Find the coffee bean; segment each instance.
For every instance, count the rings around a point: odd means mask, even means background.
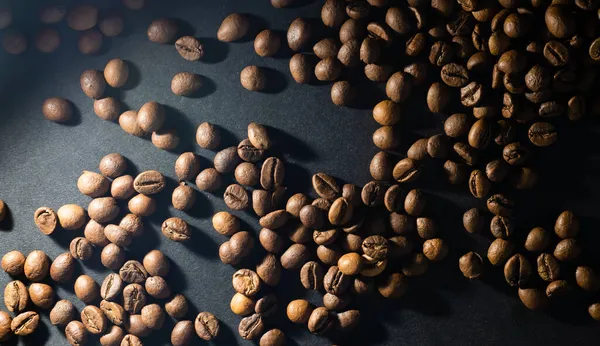
[[[491,182],[487,178],[485,174],[480,170],[472,170],[469,180],[469,189],[472,195],[477,198],[483,199],[488,195],[491,188]]]
[[[388,298],[396,299],[402,297],[405,293],[407,289],[407,281],[406,276],[400,273],[392,273],[384,278],[381,282],[378,283],[377,288],[379,292],[383,297]]]
[[[554,5],[547,7],[545,14],[545,22],[549,32],[554,36],[558,38],[565,38],[571,35],[575,29],[576,25],[575,20],[570,11],[569,12],[565,6]]]
[[[56,213],[53,209],[46,207],[39,207],[34,213],[34,219],[35,223],[38,228],[43,234],[48,235],[52,234],[56,228],[58,215]]]
[[[125,250],[117,245],[111,243],[105,246],[102,251],[101,256],[101,261],[103,265],[107,268],[115,270],[119,269],[125,261]]]
[[[338,81],[333,84],[331,90],[331,95],[332,101],[335,105],[340,106],[346,106],[352,103],[356,95],[356,90],[350,82],[346,81]]]
[[[364,69],[365,76],[370,80],[374,82],[382,83],[387,82],[393,72],[392,67],[387,64],[367,64]]]
[[[425,48],[427,42],[425,34],[419,32],[410,37],[406,42],[405,51],[406,55],[411,56],[418,56]]]
[[[124,229],[116,225],[109,224],[105,228],[105,235],[108,240],[112,243],[116,245],[121,247],[125,247],[131,244],[132,240],[132,235]]]
[[[314,309],[311,314],[308,321],[308,328],[311,333],[318,334],[323,334],[329,330],[333,326],[334,320],[331,314],[326,308],[322,307],[317,307],[319,308]]]
[[[78,48],[81,53],[88,55],[92,55],[98,53],[102,46],[103,41],[103,37],[102,33],[96,30],[92,29],[84,32],[80,34],[78,41]]]
[[[171,317],[179,319],[183,318],[186,314],[188,310],[188,303],[186,298],[182,294],[178,294],[171,298],[165,305],[165,310]]]
[[[341,46],[337,41],[331,38],[325,38],[313,45],[313,51],[319,59],[323,59],[331,57],[335,57],[337,56]]]
[[[110,301],[114,300],[121,292],[123,282],[119,275],[115,273],[110,273],[104,280],[101,286],[100,290],[100,294],[102,299]]]
[[[213,192],[217,190],[221,187],[221,175],[216,169],[212,168],[207,168],[199,173],[196,178],[195,182],[198,188],[202,191]]]
[[[504,267],[504,275],[507,282],[510,286],[516,286],[520,287],[524,286],[528,282],[532,272],[531,266],[528,260],[524,256],[520,254],[516,254],[509,259],[506,263]]]
[[[236,13],[233,13],[226,17],[221,24],[218,30],[217,35],[218,40],[224,42],[231,42],[239,40],[245,36],[248,32],[250,28],[250,21],[248,17],[244,15]]]
[[[168,298],[171,294],[171,290],[167,283],[165,279],[159,276],[151,276],[153,277],[148,277],[145,283],[145,288],[147,293],[151,296],[156,299],[164,299]]]
[[[34,282],[38,282],[43,280],[47,277],[49,272],[50,264],[48,257],[43,251],[39,250],[33,250],[27,257],[24,264],[24,271],[25,277],[29,280]]]
[[[175,47],[180,56],[186,60],[191,61],[197,61],[201,59],[204,55],[204,46],[199,40],[192,36],[183,36],[178,39],[175,43]]]
[[[404,67],[404,72],[408,74],[412,77],[413,83],[416,86],[420,86],[426,81],[428,73],[428,65],[424,62],[415,62]]]
[[[105,316],[101,310],[97,306],[88,305],[82,310],[81,315],[81,320],[85,327],[90,333],[95,334],[99,334],[103,333],[107,325],[107,321]]]
[[[579,245],[575,239],[569,238],[570,239],[565,239],[559,242],[556,246],[554,251],[554,255],[558,260],[563,261],[573,261],[578,258],[582,251],[581,247]]]
[[[578,217],[572,212],[567,210],[562,212],[557,218],[555,223],[554,230],[556,235],[563,239],[576,237],[579,232],[580,228],[580,223]]]
[[[76,308],[70,301],[66,300],[59,300],[54,306],[50,312],[49,316],[50,320],[53,325],[63,326],[67,324],[73,320],[75,316],[76,312]]]
[[[160,103],[153,101],[144,104],[139,110],[137,116],[137,123],[140,128],[146,132],[152,132],[157,131],[161,129],[164,123],[165,119],[165,111],[163,107]]]
[[[281,39],[279,35],[275,32],[269,29],[267,29],[260,32],[256,37],[254,41],[254,47],[255,51],[259,56],[263,57],[272,56],[276,54],[279,50],[281,45]]]
[[[507,217],[511,216],[514,210],[514,203],[512,199],[502,194],[496,194],[487,199],[486,203],[489,211],[496,215]]]
[[[409,215],[414,216],[418,216],[422,213],[425,208],[426,204],[426,199],[423,193],[418,189],[412,189],[407,195],[404,204],[404,208]]]
[[[514,232],[514,225],[512,220],[506,217],[496,215],[492,219],[490,226],[490,230],[493,236],[497,238],[508,239]]]
[[[240,323],[238,329],[239,335],[244,339],[248,340],[252,340],[258,338],[263,332],[265,327],[262,318],[259,314],[253,314],[253,315],[243,318]]]
[[[482,85],[476,82],[472,82],[461,88],[460,92],[461,102],[464,106],[468,107],[472,107],[478,104],[481,100],[483,96],[483,89]]]
[[[350,283],[350,277],[342,273],[337,266],[331,266],[327,272],[324,278],[324,285],[325,291],[332,294],[339,295],[344,294],[348,288]]]
[[[488,259],[492,265],[497,266],[504,264],[512,254],[514,251],[514,246],[508,241],[500,238],[496,238],[490,245],[488,249],[487,255]]]
[[[100,197],[92,200],[88,206],[88,214],[91,219],[99,223],[105,223],[110,222],[116,218],[120,210],[115,199],[111,197]]]
[[[532,310],[542,310],[546,308],[548,303],[546,295],[544,291],[536,288],[519,288],[518,293],[520,299],[524,305],[528,308]]]
[[[538,273],[541,279],[545,281],[554,281],[558,279],[560,275],[560,266],[556,258],[550,254],[544,253],[537,258],[537,267]]]
[[[164,150],[173,150],[179,145],[180,139],[175,129],[162,129],[152,133],[151,138],[152,143],[158,148]]]
[[[233,184],[228,186],[224,193],[224,199],[225,203],[230,209],[235,210],[243,210],[248,208],[249,204],[249,196],[247,191],[241,186],[237,184]]]
[[[286,314],[289,320],[294,323],[303,324],[307,323],[314,308],[309,302],[303,299],[298,299],[290,302],[286,309]]]
[[[82,31],[87,30],[92,28],[96,25],[98,16],[98,10],[96,7],[89,5],[81,5],[71,9],[66,18],[68,26],[72,29],[78,31]]]
[[[220,328],[220,324],[218,319],[210,312],[200,312],[197,316],[194,322],[194,328],[197,334],[201,339],[209,341],[214,339],[218,336]]]
[[[377,206],[383,204],[385,192],[386,191],[385,186],[381,182],[375,181],[371,181],[364,186],[361,195],[362,200],[364,204],[370,207]]]
[[[550,242],[550,236],[548,232],[544,229],[540,227],[536,227],[531,230],[528,235],[525,242],[525,247],[528,251],[535,252],[540,252],[547,248]]]
[[[505,161],[511,165],[523,165],[528,158],[529,154],[529,149],[523,146],[518,142],[515,142],[508,144],[504,147],[503,152],[503,157]]]
[[[579,287],[588,292],[597,292],[600,288],[600,278],[594,269],[590,267],[584,266],[578,266],[575,273],[576,282]]]
[[[430,137],[427,141],[427,153],[433,158],[444,159],[447,155],[448,149],[448,143],[446,137],[443,135],[439,134]]]
[[[354,19],[360,19],[364,18],[368,16],[370,12],[370,6],[367,2],[363,1],[351,1],[346,7],[346,12],[348,16]]]
[[[98,284],[94,280],[94,279],[87,275],[80,275],[76,280],[74,284],[74,290],[76,295],[79,299],[85,303],[90,303],[95,300],[99,296],[100,290]]]
[[[392,34],[387,25],[375,22],[372,22],[367,25],[367,29],[368,35],[384,42],[389,45],[391,40]],[[356,38],[362,38],[361,36]],[[359,23],[361,22],[356,22]]]
[[[128,313],[132,314],[136,314],[140,313],[141,309],[146,305],[147,299],[146,291],[142,285],[133,283],[135,284],[130,284],[124,287],[123,292],[123,307]]]
[[[172,204],[176,209],[181,210],[190,210],[193,206],[195,202],[196,198],[196,193],[194,189],[186,184],[185,182],[181,182],[179,186],[173,191],[172,198]]]
[[[285,174],[285,168],[282,161],[275,157],[268,157],[262,165],[260,179],[261,185],[264,189],[268,190],[272,190],[278,187],[283,183],[283,179]]]
[[[261,346],[281,346],[285,345],[285,336],[283,332],[281,330],[277,329],[272,329],[264,333],[260,339],[259,344]]]
[[[106,82],[102,73],[96,70],[86,70],[81,74],[80,79],[80,85],[84,93],[89,97],[95,99],[101,98],[104,93],[106,86]]]
[[[147,196],[143,194],[138,194],[131,199],[128,203],[128,207],[130,212],[138,216],[150,216],[155,212],[156,208],[156,201],[154,198]]]
[[[384,237],[377,235],[366,237],[363,241],[361,247],[365,255],[374,260],[380,261],[386,259],[388,254],[388,241]]]
[[[466,278],[471,279],[476,279],[482,275],[484,266],[483,261],[480,255],[474,252],[470,252],[460,257],[459,262],[459,268],[462,273]]]
[[[469,83],[469,75],[467,70],[464,66],[454,63],[450,63],[444,65],[441,70],[441,77],[445,84],[452,87],[463,87]]]
[[[42,112],[45,118],[52,121],[59,122],[65,122],[70,120],[73,112],[71,103],[67,100],[59,97],[52,97],[45,100],[42,106]]]
[[[301,282],[305,289],[310,290],[319,290],[323,285],[323,281],[324,273],[321,265],[314,261],[309,261],[304,264],[300,272],[300,278]]]
[[[179,321],[174,327],[171,333],[171,344],[174,346],[184,346],[188,345],[192,338],[194,333],[194,326],[193,322],[188,320]]]
[[[312,182],[313,188],[318,195],[328,200],[334,200],[339,197],[341,192],[339,186],[334,178],[324,173],[318,173],[312,176]]]
[[[150,170],[141,173],[135,178],[134,183],[134,189],[139,193],[146,195],[151,195],[156,194],[163,190],[166,184],[165,177],[159,172],[154,170]]]
[[[118,36],[122,33],[124,26],[124,22],[123,18],[117,15],[111,15],[104,18],[98,23],[98,26],[103,35],[109,37],[114,37]]]
[[[232,280],[232,285],[236,292],[243,294],[246,296],[253,296],[257,294],[261,287],[260,277],[254,271],[247,269],[241,269],[234,273]]]
[[[396,212],[400,211],[403,207],[404,199],[404,193],[399,185],[392,185],[387,189],[383,198],[383,203],[387,210],[391,212]]]
[[[75,258],[82,260],[86,260],[90,258],[93,252],[93,246],[90,241],[83,237],[77,237],[72,240],[70,244],[70,249],[71,255]]]
[[[246,89],[250,91],[259,91],[265,88],[267,83],[265,73],[260,67],[252,65],[253,66],[248,66],[243,69],[240,74],[240,81],[242,86]]]
[[[429,156],[427,150],[427,146],[429,139],[427,138],[422,138],[417,140],[408,148],[407,154],[408,158],[413,159],[411,160],[421,161],[425,160],[430,157]]]
[[[400,103],[405,101],[410,95],[412,88],[412,81],[408,75],[401,71],[393,74],[389,79],[386,84],[386,93],[389,98],[394,102]]]
[[[542,147],[552,145],[557,139],[557,133],[555,128],[552,124],[545,122],[537,122],[532,124],[528,131],[528,136],[530,140],[534,145]]]
[[[119,271],[119,275],[125,282],[130,283],[142,283],[148,278],[148,273],[140,262],[133,260],[129,260],[123,265]]]
[[[275,286],[279,283],[281,275],[282,267],[280,263],[277,259],[274,254],[267,254],[257,266],[256,268],[256,272],[266,285]]]
[[[415,181],[421,175],[421,170],[417,162],[409,158],[406,158],[401,160],[394,166],[392,174],[394,179],[401,183],[406,183]]]
[[[2,258],[1,265],[3,270],[11,276],[17,276],[23,274],[24,270],[24,266],[26,258],[21,252],[17,250],[13,250],[5,254]]]
[[[156,330],[160,330],[164,324],[165,316],[163,311],[161,307],[157,304],[151,304],[142,308],[141,313],[141,317],[143,322],[148,328]]]
[[[376,180],[388,180],[392,177],[392,173],[393,163],[391,155],[385,152],[381,151],[374,155],[370,163],[369,169],[372,177]]]
[[[23,311],[26,307],[29,301],[29,296],[28,291],[24,284],[20,280],[15,280],[7,284],[4,291],[4,299],[5,305],[10,312],[18,313]]]
[[[312,80],[314,73],[314,63],[309,55],[298,53],[293,56],[290,60],[289,66],[290,72],[292,76],[297,83],[302,84],[308,83]],[[341,55],[341,49],[340,52]]]
[[[454,50],[450,44],[443,41],[436,41],[431,47],[429,55],[429,62],[434,65],[441,67],[449,63],[453,59],[454,55]]]
[[[417,228],[417,232],[420,238],[427,240],[428,239],[434,239],[438,232],[438,229],[436,224],[433,219],[426,217],[419,217],[416,221]]]
[[[503,53],[500,57],[498,61],[498,69],[505,74],[516,73],[523,71],[527,61],[526,57],[521,53],[515,50],[511,50]]]
[[[495,182],[502,182],[509,172],[509,168],[505,161],[498,159],[491,161],[486,165],[486,175],[490,181]]]
[[[546,290],[546,295],[550,298],[559,298],[563,297],[567,295],[571,292],[572,288],[569,283],[565,280],[559,280],[551,282],[547,287]]]
[[[439,238],[427,239],[423,244],[423,253],[429,260],[434,261],[440,261],[444,259],[447,255],[449,250],[447,244],[441,239]]]
[[[175,38],[177,34],[178,30],[176,23],[173,20],[160,18],[162,19],[157,19],[151,22],[147,29],[147,35],[148,39],[152,42],[163,44],[171,43]]]
[[[332,225],[344,225],[348,223],[351,219],[354,211],[353,205],[349,201],[342,197],[340,197],[334,201],[328,213],[328,217],[329,221]]]
[[[175,217],[171,217],[163,222],[161,228],[162,233],[169,239],[173,241],[179,242],[186,241],[190,239],[192,235],[188,224],[183,220],[179,218]]]
[[[491,123],[486,119],[480,119],[474,123],[469,132],[468,139],[470,145],[475,148],[479,149],[483,149],[487,147],[491,141],[492,134],[492,130]]]
[[[61,283],[65,282],[70,280],[72,276],[75,269],[75,261],[73,257],[70,253],[63,253],[55,258],[50,267],[50,277],[55,281]]]
[[[70,345],[83,345],[87,343],[88,337],[88,332],[82,322],[76,321],[70,321],[65,328],[65,334],[66,338]]]
[[[466,211],[463,215],[463,225],[467,232],[474,234],[475,233],[480,233],[483,228],[484,222],[484,217],[481,211],[477,208],[473,208]]]
[[[361,271],[363,267],[364,263],[363,257],[359,254],[355,252],[350,252],[345,254],[339,258],[338,263],[338,267],[340,271],[345,275],[351,276],[354,275],[358,275]]]
[[[232,298],[230,303],[230,307],[232,311],[237,315],[242,316],[246,316],[250,314],[254,311],[254,307],[255,303],[254,300],[239,293],[236,293]]]
[[[116,325],[123,325],[126,317],[125,311],[123,307],[117,303],[104,300],[100,301],[100,309],[104,314],[108,320],[112,323]],[[144,302],[145,305],[145,300]]]
[[[188,72],[182,72],[175,74],[171,82],[171,90],[175,95],[184,96],[193,96],[201,88],[202,84],[202,79],[199,75]]]
[[[460,184],[464,182],[467,178],[469,174],[467,165],[457,163],[448,159],[443,166],[444,171],[449,182],[454,185]]]
[[[305,47],[309,42],[312,38],[312,27],[310,23],[306,20],[302,18],[296,18],[290,25],[287,32],[287,36],[288,46],[294,51],[299,51]]]
[[[293,244],[282,254],[280,259],[282,267],[289,270],[292,269],[296,269],[300,268],[309,260],[311,256],[309,250],[305,245],[301,244]]]
[[[450,97],[450,89],[445,85],[436,81],[435,83],[431,84],[426,97],[428,107],[431,112],[437,113],[443,111],[446,107]]]

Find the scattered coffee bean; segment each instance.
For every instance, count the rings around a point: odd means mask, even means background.
[[[76,295],[82,302],[86,303],[90,303],[95,300],[99,296],[100,290],[98,284],[94,280],[94,279],[87,275],[80,275],[76,280],[74,284],[74,290]]]
[[[70,345],[83,345],[87,343],[88,337],[88,332],[82,322],[76,321],[70,321],[65,328],[65,334],[66,338]]]
[[[175,47],[180,56],[186,60],[191,61],[197,61],[201,59],[204,55],[204,45],[199,42],[199,40],[192,36],[183,36],[178,39],[175,43]]]
[[[302,18],[296,18],[290,25],[287,32],[287,38],[288,46],[294,51],[299,51],[305,47],[308,44],[312,37],[312,27],[308,21]]]
[[[183,318],[187,314],[188,308],[188,302],[184,295],[178,294],[169,300],[165,305],[165,310],[171,317],[179,319]]]
[[[171,43],[175,38],[177,34],[178,30],[176,23],[173,20],[161,18],[162,19],[157,19],[151,22],[147,29],[147,36],[150,41],[156,43],[164,44]]]
[[[18,250],[14,250],[5,254],[2,258],[1,264],[2,268],[5,272],[11,276],[17,276],[23,274],[26,257]]]
[[[231,42],[239,40],[245,36],[248,32],[250,28],[250,21],[248,17],[244,15],[236,13],[233,13],[226,17],[221,24],[219,28],[217,33],[217,37],[219,41],[226,42]]]
[[[187,320],[183,321],[176,323],[171,333],[171,344],[174,346],[184,346],[188,345],[192,338],[194,333],[194,322]]]
[[[303,299],[298,299],[290,302],[287,307],[286,312],[288,318],[291,322],[299,324],[303,324],[307,323],[314,309],[314,307],[307,301]]]
[[[76,309],[74,305],[70,301],[66,300],[59,300],[54,306],[50,312],[49,316],[50,320],[53,325],[64,326],[66,325],[74,319],[76,314]]]
[[[197,93],[202,86],[202,77],[196,74],[188,72],[180,72],[175,75],[172,80],[171,84],[171,88],[172,92],[176,95],[183,96],[192,96]]]

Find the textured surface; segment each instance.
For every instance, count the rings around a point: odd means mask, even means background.
[[[226,208],[219,195],[199,194],[195,209],[188,216],[170,207],[170,192],[176,186],[173,165],[178,154],[157,150],[149,140],[126,135],[117,124],[102,121],[92,112],[92,102],[79,89],[79,74],[89,68],[101,69],[110,58],[119,57],[130,61],[132,80],[125,90],[113,91],[132,110],[153,99],[168,106],[168,126],[177,128],[183,142],[176,152],[194,150],[203,157],[202,166],[209,167],[214,152],[200,150],[194,140],[195,127],[204,120],[220,125],[225,133],[224,145],[234,145],[246,136],[246,125],[253,120],[267,125],[278,146],[272,153],[286,159],[288,192],[310,191],[310,174],[323,170],[345,181],[363,185],[369,180],[368,163],[376,150],[370,139],[376,127],[368,108],[383,95],[370,83],[363,86],[360,93],[370,106],[354,109],[340,109],[331,104],[328,85],[298,85],[289,77],[287,48],[275,58],[261,58],[254,53],[251,38],[241,43],[224,44],[215,39],[220,20],[232,12],[251,13],[255,29],[272,28],[284,33],[288,23],[298,16],[317,18],[321,7],[317,1],[292,9],[277,10],[266,1],[152,1],[141,11],[132,13],[115,0],[98,3],[109,12],[111,8],[125,15],[126,28],[123,37],[107,39],[100,56],[83,56],[76,50],[76,34],[61,23],[62,44],[57,53],[42,56],[33,46],[21,57],[0,55],[0,196],[10,207],[10,217],[1,224],[0,253],[18,249],[26,254],[35,249],[45,250],[52,258],[68,250],[69,241],[82,231],[60,231],[48,238],[36,230],[32,212],[42,204],[56,209],[67,202],[87,206],[89,199],[78,192],[75,182],[82,170],[95,170],[102,155],[119,151],[131,161],[129,174],[148,169],[158,169],[170,177],[167,191],[161,193],[158,212],[146,222],[146,234],[129,248],[128,259],[141,259],[146,252],[157,247],[172,259],[172,271],[168,278],[172,291],[184,293],[194,304],[187,317],[192,320],[199,311],[212,311],[222,322],[218,345],[250,344],[238,337],[237,326],[241,319],[228,310],[232,295],[231,276],[235,269],[218,261],[218,245],[226,239],[211,229],[210,216]],[[483,254],[489,241],[486,237],[467,237],[460,223],[462,212],[477,203],[465,194],[465,188],[448,189],[444,183],[434,183],[428,179],[439,175],[439,168],[418,184],[437,196],[429,205],[429,212],[444,226],[442,232],[453,250],[445,263],[433,266],[425,277],[411,281],[408,295],[395,303],[377,298],[355,301],[363,313],[361,327],[341,345],[538,345],[591,344],[600,338],[599,329],[585,317],[585,304],[568,304],[547,314],[529,312],[504,282],[500,270],[490,268],[482,281],[467,282],[457,270],[457,257],[474,248]],[[535,225],[552,226],[552,219],[567,206],[584,216],[584,233],[597,232],[598,221],[593,218],[598,208],[597,161],[593,155],[582,165],[574,162],[590,153],[570,152],[575,144],[597,148],[597,141],[573,133],[580,131],[598,137],[588,126],[561,132],[561,144],[540,160],[550,171],[534,194],[519,203],[533,207],[532,214],[519,219],[521,232]],[[197,36],[206,46],[206,55],[199,63],[182,60],[173,46],[153,44],[146,39],[145,29],[152,19],[165,16],[184,20],[185,33]],[[296,272],[287,272],[277,290],[281,301],[279,314],[267,325],[284,329],[290,345],[323,345],[331,342],[310,335],[305,328],[285,322],[284,314],[286,302],[304,295]],[[430,135],[441,119],[425,112],[423,88],[417,88],[404,112],[403,149],[417,137],[408,124],[420,124],[419,133]],[[78,117],[71,125],[60,125],[43,120],[41,102],[49,96],[64,96],[76,104]],[[198,98],[182,98],[170,92],[171,77],[182,70],[204,75],[203,93]],[[171,215],[182,216],[193,226],[193,240],[185,244],[171,243],[160,234],[160,222]],[[269,92],[249,93],[239,84],[239,72],[251,63],[268,68]],[[42,325],[32,337],[21,339],[20,345],[65,345],[63,331],[51,325],[45,312]],[[77,273],[87,273],[100,282],[109,272],[100,265],[98,249],[91,260],[80,264]],[[36,27],[35,5],[19,4],[16,10],[26,31]],[[163,330],[144,340],[146,344],[167,345],[173,323],[169,318]],[[59,297],[73,300],[80,312],[84,305],[73,296],[71,285],[54,286]],[[251,212],[238,214],[246,221],[244,228],[259,231]],[[576,185],[570,188],[557,179],[573,179]],[[584,235],[584,247],[590,249],[593,239]],[[0,282],[2,287],[11,279],[2,272]],[[562,198],[550,205],[550,197],[556,194]],[[311,300],[318,305],[320,298],[310,294]],[[577,314],[567,307],[577,306]],[[583,174],[575,171],[584,166]]]

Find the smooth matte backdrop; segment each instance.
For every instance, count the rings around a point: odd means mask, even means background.
[[[222,200],[222,190],[214,194],[200,193],[193,211],[185,214],[170,207],[170,193],[176,185],[173,165],[179,152],[194,151],[202,157],[202,168],[210,167],[214,152],[199,149],[194,139],[196,127],[204,120],[219,125],[224,133],[222,148],[236,144],[246,137],[247,123],[254,121],[267,125],[277,145],[268,153],[285,159],[288,196],[298,192],[312,193],[310,179],[315,172],[326,172],[344,181],[362,185],[370,180],[368,165],[376,150],[370,138],[377,126],[371,116],[371,107],[385,96],[379,85],[360,83],[360,102],[353,108],[339,108],[331,103],[328,84],[299,85],[289,76],[288,63],[291,53],[287,47],[274,58],[261,58],[253,52],[252,36],[266,27],[284,34],[290,22],[298,16],[319,20],[321,1],[302,1],[296,8],[274,9],[267,0],[172,1],[149,0],[142,11],[129,11],[118,0],[94,1],[104,15],[113,11],[125,17],[125,32],[118,38],[106,38],[100,55],[86,57],[77,51],[77,33],[67,28],[65,21],[55,26],[60,29],[62,42],[58,51],[52,54],[38,53],[30,40],[40,26],[36,15],[45,1],[10,1],[18,19],[14,26],[27,32],[30,45],[24,54],[16,57],[0,52],[0,196],[10,208],[9,218],[0,224],[0,254],[19,248],[24,254],[40,248],[52,258],[68,250],[69,241],[83,231],[58,231],[50,237],[39,233],[33,222],[33,211],[42,205],[57,209],[68,202],[86,207],[90,199],[80,194],[75,184],[82,170],[96,170],[101,156],[118,151],[130,160],[129,174],[155,168],[169,177],[167,189],[159,196],[158,213],[145,220],[146,232],[128,248],[128,259],[141,259],[148,250],[158,248],[171,258],[172,268],[168,281],[173,291],[185,294],[192,304],[187,318],[193,319],[199,311],[211,311],[222,321],[220,334],[214,345],[251,344],[238,336],[237,327],[241,318],[230,312],[231,276],[237,269],[219,262],[218,246],[227,239],[212,230],[211,215],[226,208]],[[444,162],[428,162],[429,172],[417,185],[429,193],[428,214],[435,218],[452,249],[445,263],[431,265],[426,277],[411,279],[408,294],[398,301],[387,301],[378,297],[355,299],[352,306],[362,310],[362,322],[356,332],[337,340],[344,345],[592,345],[600,339],[600,328],[586,316],[586,304],[598,298],[575,291],[580,298],[557,304],[547,313],[529,312],[503,280],[502,269],[488,268],[483,279],[469,282],[458,272],[457,257],[473,249],[485,256],[489,235],[467,236],[460,221],[464,210],[482,204],[468,195],[466,186],[448,188],[439,169]],[[517,194],[521,208],[517,241],[521,243],[527,230],[536,225],[552,228],[553,220],[563,208],[572,208],[584,219],[581,240],[587,253],[580,263],[597,264],[598,200],[598,131],[588,123],[575,125],[560,121],[560,141],[554,148],[544,151],[534,162],[543,172],[539,187],[529,194]],[[127,60],[131,71],[130,81],[125,89],[108,91],[123,101],[125,108],[136,109],[152,99],[165,105],[168,115],[167,126],[177,128],[182,143],[174,153],[156,149],[148,139],[137,138],[124,133],[117,124],[101,120],[92,112],[93,101],[85,96],[79,86],[79,75],[86,69],[102,69],[108,60],[117,57]],[[290,300],[305,297],[320,305],[320,295],[303,291],[296,272],[286,272],[275,291],[280,299],[280,312],[266,324],[285,330],[288,345],[328,345],[334,342],[311,334],[303,327],[286,322],[285,307]],[[206,54],[200,62],[189,62],[181,58],[172,45],[156,45],[146,38],[146,28],[153,19],[167,17],[179,20],[182,33],[197,36],[205,46]],[[415,88],[403,112],[401,154],[417,137],[438,133],[444,116],[429,114],[424,104],[426,87]],[[221,20],[233,11],[251,15],[253,25],[252,34],[243,42],[223,43],[215,39]],[[57,95],[71,100],[77,110],[75,120],[66,126],[46,121],[40,112],[44,98]],[[42,322],[33,337],[13,339],[8,345],[66,345],[62,329],[51,325],[44,310]],[[198,97],[188,98],[173,95],[169,87],[173,75],[184,70],[202,75],[204,84]],[[193,227],[193,239],[187,243],[172,243],[160,234],[160,222],[171,216],[183,217]],[[251,93],[240,86],[239,73],[246,66],[255,64],[268,70],[268,91]],[[100,283],[109,272],[100,265],[98,248],[91,260],[79,263],[77,274],[88,273]],[[143,340],[146,345],[168,345],[173,321],[168,317],[164,329]],[[85,305],[74,296],[71,284],[53,285],[59,298],[72,300],[80,310]],[[257,218],[250,211],[234,213],[244,219],[244,228],[258,234]],[[258,244],[254,255],[248,258],[248,267],[253,267],[262,254]],[[12,279],[0,273],[0,288]],[[573,280],[573,268],[568,268],[566,277]],[[193,344],[205,344],[195,337]]]

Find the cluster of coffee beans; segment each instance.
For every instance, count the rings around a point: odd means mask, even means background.
[[[233,274],[232,281],[232,286],[236,292],[232,298],[230,304],[231,311],[238,315],[244,317],[239,324],[238,331],[242,338],[248,340],[252,340],[260,338],[259,344],[262,346],[281,346],[285,344],[285,335],[280,329],[271,329],[266,332],[265,320],[274,314],[278,307],[278,302],[276,296],[272,294],[265,294],[256,301],[256,296],[259,295],[262,287],[262,280],[256,272],[248,269],[240,269]]]
[[[81,32],[76,45],[81,53],[89,55],[98,53],[102,47],[105,37],[115,37],[120,35],[124,27],[124,21],[122,17],[116,14],[110,14],[100,18],[98,7],[91,5],[81,5],[75,6],[68,10],[64,5],[49,5],[39,10],[39,22],[43,25],[37,32],[33,40],[36,48],[43,53],[53,53],[58,49],[61,43],[61,38],[57,27],[64,19],[70,29]],[[7,53],[14,55],[22,54],[28,47],[27,37],[21,32],[10,27],[13,22],[13,14],[9,6],[0,8],[0,29],[8,29],[2,39],[2,46]],[[143,1],[138,0],[132,1],[127,0],[123,2],[128,9],[137,10],[143,6]]]
[[[54,304],[55,298],[54,290],[50,285],[43,283],[50,271],[50,261],[47,255],[41,250],[32,251],[26,258],[21,252],[15,250],[9,252],[2,257],[2,269],[12,277],[23,276],[29,283],[28,287],[20,280],[11,281],[4,288],[4,302],[7,309],[16,316],[13,317],[4,311],[0,311],[0,341],[6,341],[14,335],[19,336],[27,336],[35,332],[40,322],[40,317],[38,313],[31,310],[32,307],[46,310],[51,308]]]

